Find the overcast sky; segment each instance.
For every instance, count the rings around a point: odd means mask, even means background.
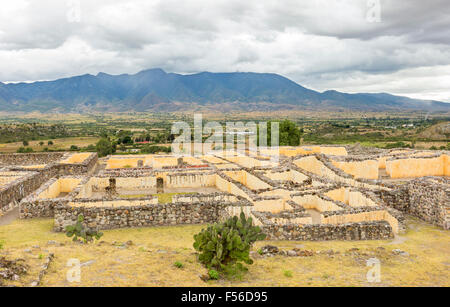
[[[271,72],[281,74],[307,87],[321,91],[332,89],[348,92],[388,92],[415,98],[432,99],[450,102],[450,0],[444,0],[281,0],[160,0],[94,0],[0,0],[0,82],[47,80],[88,73],[95,74],[101,71],[112,74],[135,73],[144,69],[160,67],[168,72],[191,73],[204,71],[221,72],[247,71],[258,72]]]

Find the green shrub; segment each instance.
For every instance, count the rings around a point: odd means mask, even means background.
[[[174,265],[175,267],[180,268],[180,269],[184,267],[184,266],[181,262],[177,261],[174,263]]]
[[[103,235],[103,233],[99,232],[89,229],[85,228],[85,226],[81,223],[85,220],[84,219],[83,215],[79,214],[77,222],[75,225],[67,226],[65,230],[68,237],[73,237],[73,242],[82,241],[85,243],[89,243],[95,240],[93,239],[99,240]],[[82,240],[78,239],[81,238]]]
[[[235,216],[222,223],[213,225],[203,230],[198,234],[194,235],[194,248],[200,253],[198,259],[203,264],[209,269],[215,269],[222,272],[233,272],[247,270],[242,263],[251,264],[254,262],[250,257],[250,249],[253,243],[258,240],[262,240],[266,237],[258,226],[253,226],[253,222],[251,216],[247,219],[242,211],[240,217]]]
[[[30,147],[20,147],[17,151],[17,153],[29,153],[33,152],[33,149]]]
[[[220,276],[219,272],[215,270],[212,269],[208,271],[209,278],[212,280],[218,280]]]
[[[285,272],[283,273],[285,277],[291,278],[293,276],[292,271],[286,270],[287,271],[283,271]]]

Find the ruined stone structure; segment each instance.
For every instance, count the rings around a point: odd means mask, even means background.
[[[20,201],[20,218],[55,217],[55,231],[63,231],[66,226],[74,223],[79,214],[83,214],[87,225],[92,228],[104,229],[166,225],[212,223],[243,212],[254,220],[272,240],[356,240],[392,238],[403,226],[404,214],[410,214],[447,229],[449,225],[449,167],[448,152],[401,150],[381,150],[367,154],[353,151],[353,147],[308,146],[302,147],[281,147],[278,152],[271,149],[262,149],[257,153],[218,152],[196,157],[179,157],[167,155],[111,156],[97,162],[97,155],[59,153],[53,157],[17,156],[22,165],[8,166],[9,170],[0,175],[0,189],[3,185],[19,187],[1,196],[2,204]],[[5,155],[2,163],[15,163],[13,155]]]
[[[59,152],[55,153],[10,154],[0,154],[0,215],[16,207],[21,200],[32,192],[51,179],[63,175],[86,175],[92,172],[97,163],[98,159],[97,154],[91,153],[62,153]]]

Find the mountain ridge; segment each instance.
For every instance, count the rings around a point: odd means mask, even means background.
[[[394,111],[415,110],[435,112],[450,112],[450,103],[428,100],[421,100],[384,93],[347,93],[331,90],[320,92],[309,89],[279,74],[246,72],[222,73],[202,72],[194,74],[186,74],[168,73],[158,67],[141,71],[135,74],[112,75],[100,72],[96,75],[87,74],[48,81],[40,81],[29,83],[0,83],[0,111],[13,112],[79,112],[100,111],[104,112],[127,111],[175,111],[206,107],[215,110],[234,110],[238,111],[298,109],[328,111],[351,109],[361,111]]]

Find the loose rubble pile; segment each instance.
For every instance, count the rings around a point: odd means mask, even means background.
[[[28,272],[29,267],[24,262],[26,261],[23,259],[9,260],[4,257],[0,257],[0,286],[2,286],[4,281],[8,280],[12,281],[16,281],[20,279],[20,277]]]

